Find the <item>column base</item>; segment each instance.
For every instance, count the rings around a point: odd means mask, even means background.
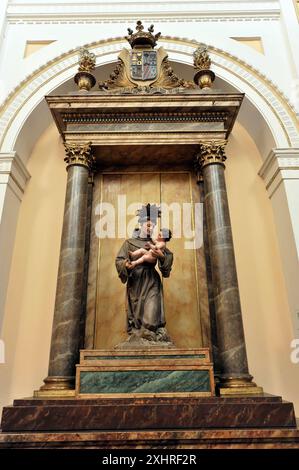
[[[44,379],[44,385],[38,390],[34,391],[34,397],[38,398],[39,397],[71,397],[75,396],[75,377],[71,376],[49,376]]]
[[[227,395],[232,395],[239,394],[237,395],[259,394],[263,394],[263,388],[255,384],[252,380],[252,376],[248,375],[247,377],[231,377],[221,378],[218,387],[218,391],[220,396]]]
[[[71,390],[35,390],[33,393],[34,398],[52,398],[71,397],[75,397],[75,389]]]
[[[264,393],[263,388],[254,384],[253,385],[252,387],[245,387],[223,388],[219,388],[219,392],[220,396],[229,395],[246,395],[253,394],[255,395]]]

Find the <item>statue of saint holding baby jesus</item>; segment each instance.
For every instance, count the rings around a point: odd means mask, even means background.
[[[165,327],[166,323],[164,311],[162,283],[159,274],[155,268],[157,264],[163,277],[169,277],[173,262],[173,254],[165,245],[171,238],[171,232],[167,229],[162,229],[155,240],[151,237],[161,210],[155,205],[147,204],[138,211],[139,228],[135,232],[134,236],[124,242],[116,257],[116,267],[121,281],[126,284],[127,329],[129,337],[125,344],[139,343],[145,347],[148,342],[168,345],[172,344]]]

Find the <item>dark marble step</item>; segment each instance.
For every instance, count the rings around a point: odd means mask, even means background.
[[[203,430],[179,430],[133,431],[119,431],[109,432],[105,431],[75,432],[44,432],[8,433],[0,432],[0,449],[85,449],[114,449],[198,449],[299,449],[299,428],[295,429],[225,429]]]
[[[84,398],[80,397],[79,402],[84,405],[88,405],[91,403],[101,405],[128,404],[136,404],[140,403],[144,404],[167,403],[180,403],[184,404],[186,401],[186,397],[168,397],[164,396],[154,397],[129,397],[119,397],[115,398],[111,397],[99,398]],[[282,397],[265,393],[263,394],[243,396],[245,395],[234,395],[218,397],[214,396],[198,397],[188,397],[188,404],[205,403],[236,403],[251,403],[264,402],[269,403],[278,402],[282,402]],[[47,405],[49,406],[58,404],[62,405],[78,404],[78,398],[50,398],[40,397],[36,398],[28,397],[29,398],[15,399],[13,403],[14,406],[43,405]]]
[[[180,398],[164,399],[160,398],[142,399],[75,399],[51,400],[39,399],[17,400],[17,406],[10,406],[3,409],[1,428],[4,432],[31,431],[52,431],[129,430],[196,429],[237,428],[291,428],[296,426],[293,404],[271,396],[257,397],[235,397],[221,398],[217,397],[191,398]]]

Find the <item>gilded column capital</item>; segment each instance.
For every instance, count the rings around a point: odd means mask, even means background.
[[[226,159],[225,150],[226,140],[216,140],[214,141],[204,141],[200,143],[199,149],[199,153],[197,154],[195,164],[201,169],[206,166],[212,164],[221,164],[223,167]]]
[[[90,172],[94,171],[95,159],[91,152],[91,142],[83,144],[71,143],[64,143],[66,155],[64,159],[66,163],[66,169],[73,165],[86,167]]]

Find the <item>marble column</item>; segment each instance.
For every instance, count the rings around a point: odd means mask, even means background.
[[[208,237],[209,253],[210,259],[216,318],[217,338],[218,345],[219,389],[221,394],[234,393],[259,393],[263,390],[252,381],[253,377],[249,374],[245,341],[238,284],[231,226],[228,203],[224,172],[225,168],[225,141],[208,141],[200,143],[200,151],[197,157],[197,163],[200,168],[204,184],[204,199]]]
[[[86,231],[85,244],[84,272],[83,280],[84,284],[82,303],[82,310],[80,324],[80,342],[79,349],[83,349],[85,346],[85,332],[87,317],[86,319],[87,311],[87,301],[88,279],[89,266],[90,248],[91,225],[92,205],[93,201],[94,181],[93,173],[90,173],[88,184],[87,207]]]
[[[91,144],[65,144],[66,155],[65,160],[67,167],[67,183],[62,233],[54,315],[51,344],[48,377],[44,380],[45,384],[37,394],[41,395],[46,394],[53,395],[58,394],[74,389],[75,379],[75,366],[79,358],[80,332],[80,322],[82,325],[82,314],[84,291],[85,249],[88,200],[88,187],[89,173],[93,164],[93,158],[91,154]]]
[[[206,273],[208,288],[209,311],[210,323],[210,339],[211,343],[210,346],[212,354],[214,371],[215,379],[215,383],[218,384],[219,372],[218,345],[217,335],[216,316],[213,287],[210,256],[207,223],[206,210],[205,212],[205,205],[203,208],[203,235],[204,251],[206,267]],[[197,182],[200,195],[200,202],[204,204],[204,192],[202,175],[199,173],[199,177]]]

